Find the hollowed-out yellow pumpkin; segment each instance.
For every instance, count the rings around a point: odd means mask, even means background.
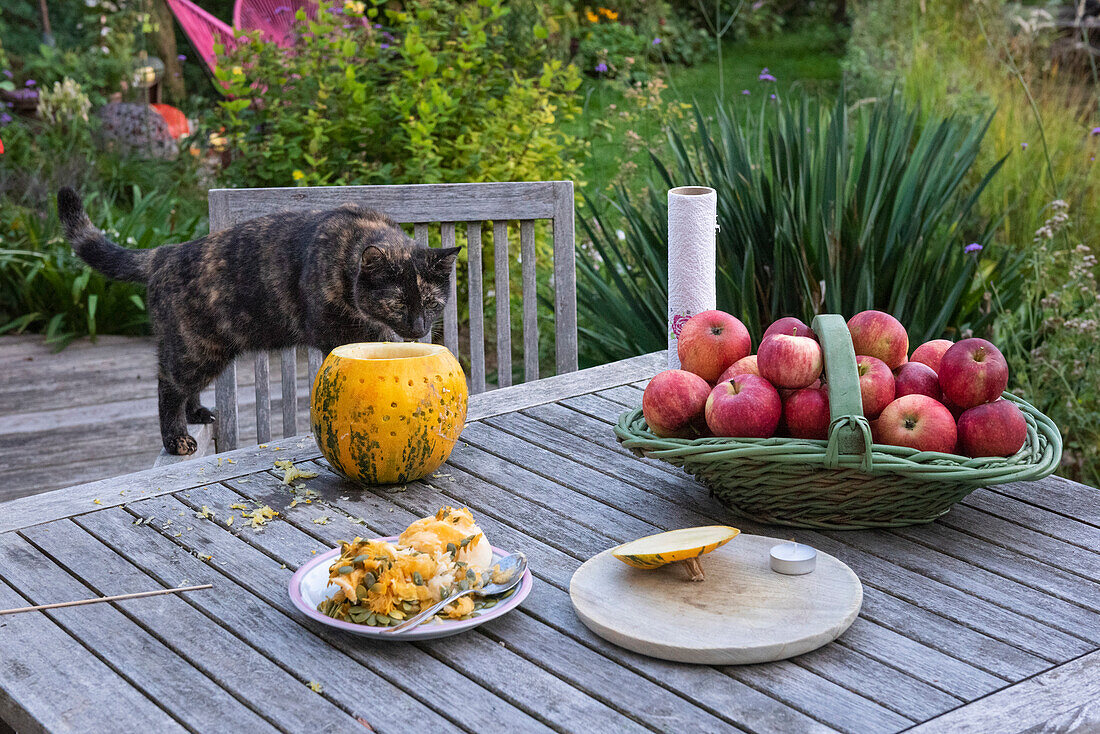
[[[437,469],[449,456],[465,422],[468,393],[464,372],[452,353],[443,346],[418,343],[363,343],[340,346],[327,356],[313,384],[311,403],[311,428],[322,453],[335,470],[350,480],[367,484],[393,484],[415,480]]]

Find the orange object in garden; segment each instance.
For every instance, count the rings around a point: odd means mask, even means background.
[[[170,105],[159,103],[149,105],[162,116],[167,124],[169,132],[173,139],[178,139],[190,133],[190,125],[184,113],[177,108]]]

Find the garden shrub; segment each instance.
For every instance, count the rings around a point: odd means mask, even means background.
[[[579,308],[584,317],[584,347],[588,361],[609,360],[665,347],[667,188],[702,181],[718,191],[717,306],[742,318],[756,339],[773,319],[789,314],[808,320],[821,311],[849,315],[871,307],[891,312],[907,325],[914,343],[939,336],[988,331],[992,319],[986,282],[994,279],[1005,298],[1014,298],[1019,285],[1018,255],[990,244],[996,221],[982,221],[973,209],[977,198],[999,166],[978,172],[979,182],[968,184],[986,127],[985,122],[946,118],[918,127],[919,112],[893,97],[851,108],[843,89],[834,103],[816,103],[804,97],[786,101],[741,102],[719,109],[715,124],[697,114],[695,133],[671,130],[671,155],[654,159],[660,175],[641,196],[619,187],[614,202],[623,223],[621,237],[605,215],[582,219],[583,242],[578,253]]]
[[[219,104],[214,124],[224,128],[233,156],[221,178],[230,186],[259,186],[533,180],[577,177],[579,143],[561,132],[556,123],[573,118],[579,108],[573,92],[581,82],[575,69],[556,60],[544,62],[536,74],[525,75],[503,63],[508,49],[499,25],[507,11],[503,0],[407,0],[398,11],[377,0],[368,5],[350,1],[341,8],[323,2],[316,21],[307,24],[288,50],[254,36],[220,58],[216,76],[227,85],[228,98]]]

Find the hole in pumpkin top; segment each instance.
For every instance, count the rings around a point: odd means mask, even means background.
[[[391,430],[390,435],[392,437],[396,436],[396,432]]]
[[[397,408],[397,403],[395,402],[391,402],[390,407],[393,408]]]
[[[412,342],[408,343],[370,342],[368,343],[355,343],[343,345],[333,350],[332,354],[342,358],[365,360],[390,360],[424,358],[436,356],[446,351],[445,346]]]
[[[360,378],[359,381],[361,384],[365,384],[365,378]]]
[[[408,380],[408,386],[412,387],[414,384],[413,380],[409,379],[411,380]]]

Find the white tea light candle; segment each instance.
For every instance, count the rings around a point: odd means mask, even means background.
[[[815,549],[807,545],[792,542],[774,545],[770,550],[770,564],[773,571],[789,575],[800,575],[807,574],[813,571],[816,565],[817,553]]]

